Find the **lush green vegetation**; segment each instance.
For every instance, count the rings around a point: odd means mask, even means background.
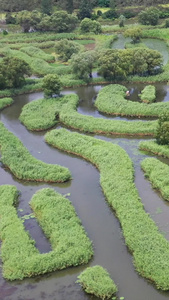
[[[169,158],[169,146],[167,145],[162,145],[156,144],[158,143],[154,140],[150,140],[152,141],[143,141],[139,143],[139,149],[145,151],[152,153],[156,155],[157,155]]]
[[[3,123],[0,123],[0,141],[1,161],[4,165],[8,167],[12,173],[18,178],[24,180],[32,181],[53,182],[63,182],[69,180],[71,177],[70,173],[68,169],[57,165],[47,164],[33,157],[16,136],[10,132],[4,127]]]
[[[64,129],[53,130],[46,134],[45,137],[46,142],[55,147],[64,151],[78,155],[93,163],[100,171],[100,183],[108,202],[115,212],[120,221],[125,239],[126,243],[133,255],[134,259],[134,264],[138,272],[144,277],[148,278],[155,283],[158,288],[165,290],[169,290],[169,243],[159,231],[157,227],[148,214],[145,212],[134,184],[134,172],[131,160],[125,151],[117,145],[90,137],[81,135],[77,133],[72,133]]]
[[[145,173],[145,176],[149,179],[152,184],[152,186],[160,191],[164,199],[169,201],[169,181],[168,177],[169,171],[169,166],[165,164],[154,158],[147,158],[142,161],[141,166]]]
[[[11,98],[1,98],[0,101],[0,110],[1,110],[6,107],[12,104],[13,103],[13,99]]]
[[[160,114],[165,112],[169,107],[169,103],[168,102],[162,103],[159,102],[150,104],[135,102],[128,100],[125,99],[126,92],[127,90],[125,86],[115,84],[113,85],[109,85],[105,87],[100,90],[96,100],[95,105],[99,111],[110,114],[115,115],[137,116],[140,117],[140,116],[147,117],[151,116],[152,117],[156,117],[160,116]]]
[[[156,97],[156,90],[154,86],[150,85],[149,85],[145,87],[141,92],[139,96],[142,101],[142,102],[147,103],[151,103],[155,101]]]
[[[169,145],[169,114],[167,110],[165,112],[161,114],[159,118],[158,123],[156,134],[156,139],[157,143],[163,145],[167,145],[165,144]]]
[[[78,276],[78,280],[77,280],[86,292],[90,294],[93,294],[102,299],[109,298],[114,294],[117,292],[117,287],[114,282],[110,277],[109,273],[102,267],[98,265],[91,267],[89,267],[85,270]]]
[[[48,62],[53,62],[55,61],[55,57],[52,55],[46,53],[42,50],[36,47],[32,46],[26,46],[28,47],[24,47],[20,49],[23,52],[29,55],[30,56],[31,56],[35,57],[40,58]]]
[[[87,236],[75,211],[69,200],[49,188],[40,190],[32,197],[30,204],[38,221],[51,244],[52,251],[44,254],[40,254],[29,235],[25,230],[22,220],[17,216],[17,212],[15,207],[17,203],[17,191],[15,186],[0,186],[0,216],[1,220],[0,227],[0,239],[2,240],[1,255],[3,263],[3,276],[9,280],[22,279],[25,277],[29,277],[66,268],[70,266],[78,266],[76,265],[87,263],[93,254],[91,242]]]
[[[148,122],[137,121],[131,122],[133,121],[110,120],[98,118],[95,118],[91,116],[87,116],[80,114],[76,111],[78,104],[79,99],[78,99],[77,95],[71,94],[60,98],[48,99],[49,100],[43,99],[34,101],[24,106],[21,113],[20,118],[21,122],[30,130],[43,130],[51,127],[57,124],[57,119],[62,123],[69,127],[76,129],[83,132],[87,132],[100,134],[107,134],[142,135],[154,135],[156,130],[157,121],[146,121]]]

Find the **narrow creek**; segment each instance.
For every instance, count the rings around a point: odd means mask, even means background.
[[[0,167],[0,184],[11,184],[16,185],[21,192],[19,208],[24,210],[19,215],[31,213],[28,203],[35,192],[39,189],[46,187],[51,187],[64,195],[70,193],[69,199],[73,204],[80,219],[94,245],[94,258],[88,265],[94,265],[99,264],[107,269],[118,286],[119,291],[118,296],[125,297],[125,300],[160,300],[169,299],[169,292],[160,292],[150,283],[146,280],[140,277],[134,269],[132,262],[132,257],[125,245],[119,222],[106,202],[99,183],[99,173],[96,168],[84,160],[76,157],[72,155],[68,155],[49,146],[44,141],[44,132],[33,133],[28,131],[19,121],[18,119],[22,106],[31,101],[42,97],[43,93],[36,93],[14,97],[15,101],[13,105],[3,110],[0,115],[0,120],[4,123],[6,127],[16,135],[36,158],[48,163],[59,164],[68,167],[72,174],[72,178],[71,182],[60,184],[49,184],[35,183],[19,181],[14,177],[4,168]],[[5,281],[0,272],[0,299],[11,300],[38,300],[42,299],[51,300],[73,300],[98,299],[84,293],[78,284],[75,282],[80,272],[86,268],[86,265],[33,278],[20,281],[9,282]],[[162,200],[161,195],[152,189],[150,184],[144,177],[143,173],[140,168],[140,162],[146,155],[138,151],[138,144],[141,139],[118,137],[94,136],[118,144],[126,150],[133,162],[135,170],[135,182],[146,210],[152,217],[159,227],[160,231],[164,233],[166,238],[169,239],[169,203]],[[78,112],[85,114],[92,115],[96,117],[107,117],[98,113],[94,107],[94,101],[101,86],[90,86],[64,91],[64,93],[75,92],[79,95],[80,101]],[[38,248],[40,252],[46,252],[50,251],[50,246],[43,234],[40,228],[34,220],[26,220],[25,226],[35,240]],[[168,87],[164,85],[157,85],[158,99],[167,101],[169,97]],[[137,91],[143,87],[139,85],[128,85],[132,93],[133,100],[137,102]],[[169,163],[167,159],[165,163]]]

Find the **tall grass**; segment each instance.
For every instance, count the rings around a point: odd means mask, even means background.
[[[169,102],[161,103],[160,102],[151,104],[135,102],[125,99],[126,92],[127,90],[125,86],[115,84],[113,85],[109,85],[105,87],[100,90],[96,100],[95,105],[99,111],[109,114],[116,115],[128,116],[149,117],[159,117],[159,115],[169,109]]]
[[[159,231],[155,223],[145,211],[143,205],[140,200],[139,196],[134,184],[134,170],[132,164],[132,162],[126,152],[120,147],[111,143],[96,139],[92,137],[81,135],[77,133],[72,133],[64,129],[53,130],[46,134],[45,137],[46,142],[55,147],[64,151],[80,156],[94,164],[100,171],[100,183],[109,204],[112,207],[120,221],[126,244],[133,255],[134,261],[134,266],[140,275],[153,281],[158,288],[164,290],[169,290],[169,243]]]
[[[149,121],[145,122],[139,121],[134,121],[110,120],[92,117],[93,116],[87,116],[80,114],[76,111],[79,101],[78,96],[74,94],[70,94],[60,98],[52,99],[52,101],[43,99],[32,102],[23,107],[20,117],[21,122],[30,130],[41,130],[49,128],[53,126],[57,123],[56,116],[60,122],[67,126],[78,130],[83,132],[87,132],[99,134],[109,134],[144,135],[149,135],[153,136],[156,130],[157,125],[157,121]]]
[[[161,162],[154,158],[147,158],[142,161],[141,166],[145,173],[145,177],[147,177],[150,181],[152,184],[152,186],[160,191],[164,199],[169,201],[169,176],[168,178],[169,170],[169,166],[164,163]]]
[[[167,145],[162,145],[156,144],[158,143],[154,140],[150,140],[152,141],[143,141],[139,143],[139,149],[145,151],[152,153],[156,155],[162,156],[168,158],[169,158],[169,146]]]
[[[0,110],[1,110],[6,107],[12,104],[13,103],[13,99],[11,98],[1,98],[0,101]]]
[[[139,96],[142,101],[142,102],[147,103],[153,103],[155,101],[156,97],[156,91],[155,86],[149,85],[147,85],[141,92]]]
[[[55,61],[55,57],[52,55],[46,53],[42,50],[38,48],[33,46],[28,46],[30,47],[24,47],[20,49],[23,52],[29,55],[30,56],[40,58],[48,62],[53,62]]]
[[[109,298],[115,293],[117,292],[117,287],[114,282],[110,277],[109,273],[102,267],[98,265],[91,267],[89,267],[85,270],[78,276],[78,280],[77,280],[85,291],[90,294],[93,294],[102,299]]]
[[[34,212],[35,216],[40,224],[45,234],[49,239],[52,249],[50,253],[40,254],[34,245],[35,243],[25,230],[22,220],[17,216],[17,212],[15,207],[17,198],[17,191],[15,186],[0,186],[0,239],[2,240],[1,255],[3,263],[3,276],[9,280],[21,279],[58,270],[77,265],[87,263],[93,254],[92,245],[84,230],[78,217],[71,203],[65,198],[51,189],[43,189],[38,191],[32,198],[30,204]]]
[[[8,167],[11,172],[19,179],[31,181],[54,182],[63,182],[68,180],[72,177],[68,169],[57,165],[48,164],[41,161],[35,158],[31,155],[27,149],[21,142],[14,134],[10,132],[4,127],[3,123],[0,122],[0,141],[1,161],[4,165]]]

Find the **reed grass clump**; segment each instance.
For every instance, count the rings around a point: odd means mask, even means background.
[[[30,204],[39,223],[50,242],[52,249],[49,253],[41,254],[39,252],[35,246],[35,242],[25,230],[22,220],[18,217],[16,209],[17,195],[16,187],[12,186],[0,186],[0,239],[2,240],[1,255],[3,266],[3,275],[6,279],[11,280],[17,279],[21,280],[25,277],[29,277],[63,269],[69,267],[87,263],[91,258],[93,254],[92,244],[87,236],[83,227],[70,201],[60,194],[49,188],[40,190],[33,196]]]
[[[45,163],[35,158],[31,155],[27,149],[15,135],[7,130],[0,121],[0,141],[1,161],[4,165],[8,167],[11,172],[19,179],[31,181],[54,182],[63,182],[68,180],[72,177],[68,169],[58,165],[54,165]]]
[[[1,98],[0,101],[0,110],[1,110],[6,107],[11,105],[13,103],[13,99],[11,98]]]
[[[156,97],[156,91],[155,86],[149,85],[147,86],[143,89],[139,95],[139,96],[142,101],[142,102],[147,103],[153,103],[155,101]]]
[[[117,287],[114,282],[110,277],[109,273],[102,267],[98,265],[91,267],[89,267],[80,274],[77,281],[82,287],[85,291],[87,293],[92,294],[102,299],[110,298],[111,296],[117,292]]]
[[[156,155],[162,156],[168,158],[169,158],[169,146],[167,145],[160,145],[154,140],[150,140],[152,141],[143,141],[139,143],[139,148],[140,150],[149,152]]]
[[[47,100],[43,99],[31,102],[23,107],[20,117],[21,122],[30,130],[43,130],[49,128],[53,126],[57,123],[57,120],[67,126],[78,130],[83,132],[87,132],[99,134],[113,134],[136,135],[147,135],[154,136],[156,129],[157,125],[157,121],[146,121],[148,122],[137,121],[108,120],[80,114],[77,112],[77,108],[79,100],[77,95],[73,94],[70,94],[63,97],[52,99]]]
[[[135,102],[128,100],[125,99],[125,94],[127,90],[124,86],[115,84],[113,85],[109,85],[101,89],[96,100],[95,105],[99,111],[109,114],[115,115],[145,117],[159,117],[161,113],[163,113],[167,110],[169,109],[169,102],[161,103],[160,102],[149,105],[146,103],[141,103]]]
[[[58,130],[52,130],[45,135],[46,142],[55,147],[64,151],[80,156],[94,164],[100,171],[100,183],[109,205],[112,207],[120,221],[126,244],[129,248],[134,257],[134,266],[140,275],[153,281],[158,288],[164,290],[169,290],[169,243],[159,231],[155,223],[145,211],[143,205],[140,200],[139,196],[134,184],[134,171],[132,162],[127,154],[122,148],[117,145],[87,136],[81,135],[77,133],[72,133],[64,129],[60,129]]]
[[[147,177],[150,181],[152,184],[153,188],[154,188],[158,189],[161,193],[164,199],[169,201],[169,176],[168,178],[169,170],[169,166],[154,158],[147,158],[142,161],[141,166],[143,170],[145,173],[145,177]]]

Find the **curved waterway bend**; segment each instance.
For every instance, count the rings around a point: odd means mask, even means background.
[[[64,184],[44,184],[18,181],[6,170],[0,167],[0,184],[14,184],[21,192],[20,203],[19,208],[23,208],[23,214],[29,214],[30,211],[28,203],[33,194],[40,188],[48,187],[52,187],[57,191],[63,194],[70,193],[70,198],[91,240],[93,241],[95,254],[93,259],[89,264],[90,266],[100,264],[107,269],[118,286],[119,291],[118,296],[125,297],[125,300],[163,300],[169,298],[169,292],[159,292],[152,284],[140,277],[134,269],[132,262],[132,257],[126,247],[121,231],[120,224],[109,207],[106,202],[99,183],[99,173],[96,168],[84,160],[71,155],[68,155],[48,146],[43,140],[44,132],[38,133],[29,132],[18,120],[22,106],[31,101],[42,97],[41,93],[26,95],[16,97],[14,105],[2,111],[0,115],[0,119],[10,131],[20,138],[24,144],[35,157],[49,163],[57,163],[69,168],[73,177],[72,181]],[[21,281],[9,282],[5,281],[0,273],[0,299],[7,300],[39,300],[43,299],[50,300],[74,300],[97,299],[85,294],[81,289],[79,285],[75,283],[76,279],[80,272],[86,268],[86,266],[76,267],[46,275]],[[162,200],[156,192],[151,189],[151,185],[145,180],[139,164],[140,160],[146,156],[137,151],[139,139],[113,138],[102,136],[94,136],[111,142],[117,143],[127,151],[133,161],[135,169],[135,180],[146,209],[152,216],[159,226],[160,230],[165,231],[167,237],[169,213],[168,203]],[[48,243],[37,224],[31,221],[26,221],[26,227],[36,240],[37,246],[41,252],[46,252],[50,250]],[[88,103],[92,101],[89,95],[87,98]],[[90,105],[86,103],[86,107]]]
[[[147,39],[141,39],[141,43],[142,41],[148,48],[159,51],[162,54],[163,58],[164,62],[163,60],[164,65],[167,64],[167,63],[169,59],[169,54],[168,47],[165,42],[159,39],[145,38]],[[131,42],[131,40],[130,38],[126,38],[121,34],[119,34],[117,40],[113,42],[112,47],[115,49],[124,49],[127,42]]]

